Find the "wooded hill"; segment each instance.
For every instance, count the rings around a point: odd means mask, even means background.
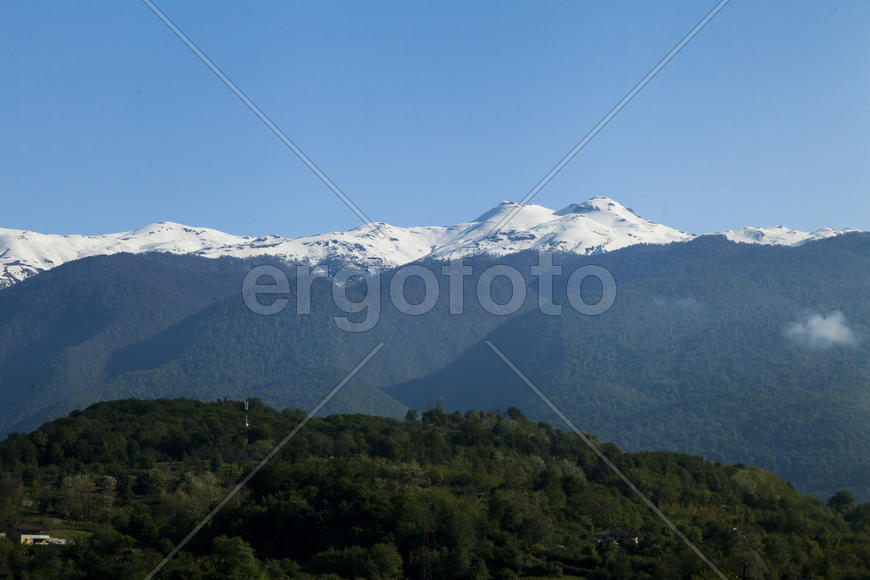
[[[538,577],[603,579],[713,579],[712,573],[593,453],[577,435],[525,418],[519,410],[449,413],[437,408],[399,420],[360,415],[333,415],[312,420],[163,570],[158,578],[501,578]],[[33,523],[75,542],[65,546],[25,547],[0,539],[0,576],[19,578],[143,578],[255,464],[305,416],[301,411],[279,411],[252,400],[247,445],[242,403],[231,401],[208,403],[180,400],[103,402],[46,424],[30,434],[13,434],[0,444],[0,526]],[[778,477],[754,467],[708,463],[696,457],[666,452],[624,453],[612,444],[599,443],[603,452],[730,578],[781,579],[854,579],[870,577],[870,503],[856,506],[847,492],[824,502],[801,495]],[[637,544],[606,539],[597,544],[594,533],[619,529],[637,535]]]

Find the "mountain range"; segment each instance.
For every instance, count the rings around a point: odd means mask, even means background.
[[[524,207],[498,232],[493,233],[494,228],[518,206],[515,202],[505,201],[469,222],[448,226],[401,227],[379,222],[374,224],[381,236],[367,224],[344,232],[334,232],[290,239],[277,236],[236,236],[209,228],[193,227],[171,222],[157,222],[132,231],[99,235],[59,235],[0,228],[0,288],[7,287],[24,279],[72,260],[98,255],[156,252],[197,255],[210,258],[229,257],[243,258],[270,256],[289,263],[351,265],[370,272],[428,258],[458,257],[473,254],[505,255],[531,249],[593,255],[637,244],[662,244],[688,241],[697,237],[641,217],[614,200],[604,197],[594,197],[581,203],[572,204],[558,211],[531,204]],[[719,233],[734,242],[784,245],[795,245],[856,230],[821,229],[810,233],[775,225],[771,227],[745,227]]]
[[[444,407],[447,411],[517,407],[535,420],[554,420],[550,412],[486,346],[491,340],[583,430],[599,434],[628,450],[666,449],[697,454],[710,460],[755,464],[782,474],[800,490],[824,497],[846,488],[860,498],[870,498],[870,311],[865,296],[870,283],[870,233],[824,230],[810,234],[778,228],[741,229],[718,235],[692,236],[648,221],[610,200],[596,198],[559,211],[527,207],[497,236],[486,235],[513,207],[506,204],[450,231],[422,228],[401,230],[419,246],[379,239],[367,227],[319,241],[284,240],[273,247],[254,248],[255,243],[175,225],[134,236],[101,237],[104,254],[76,259],[92,238],[80,238],[49,264],[0,291],[0,435],[34,429],[43,422],[98,401],[125,398],[261,399],[277,407],[313,408],[378,342],[386,345],[325,410],[401,417],[410,408]],[[238,289],[253,264],[272,264],[291,273],[293,260],[370,267],[380,279],[380,322],[368,332],[348,333],[336,327],[331,281],[319,278],[311,286],[311,315],[297,315],[293,307],[273,316],[258,316],[246,308]],[[541,249],[558,249],[553,260],[567,272],[591,263],[609,269],[619,289],[613,308],[600,316],[584,316],[566,307],[563,316],[548,316],[538,311],[537,278],[527,274]],[[401,314],[389,301],[390,264],[413,260],[440,272],[440,259],[458,251],[464,235],[474,272],[464,284],[465,315],[449,316],[446,278],[434,309],[420,317]],[[510,264],[527,277],[525,306],[508,316],[490,314],[476,302],[475,279],[491,264]],[[408,253],[389,256],[376,266],[366,262],[381,244],[394,243]],[[407,301],[414,304],[425,291],[420,280],[411,277],[405,286]],[[500,304],[511,286],[496,278],[492,289]],[[565,304],[565,280],[555,280],[554,303]],[[40,239],[40,252],[64,245],[54,238]],[[354,239],[369,240],[371,253],[353,248]],[[134,253],[134,241],[147,236],[153,243]],[[17,256],[36,238],[33,234],[16,247]]]

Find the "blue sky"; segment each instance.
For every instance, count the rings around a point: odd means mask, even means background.
[[[712,7],[714,2],[527,2],[523,3],[179,2],[163,0],[159,6],[307,152],[373,219],[401,225],[449,224],[471,219],[504,199],[518,200]],[[141,2],[40,2],[9,4],[0,23],[0,226],[56,233],[99,233],[131,229],[160,219],[244,234],[301,235],[356,227],[360,222]],[[870,230],[870,2],[731,2],[534,200],[555,209],[597,194],[613,197],[646,217],[695,233],[748,225],[784,224],[801,229],[852,226]]]

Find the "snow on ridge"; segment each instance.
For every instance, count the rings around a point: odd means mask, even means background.
[[[515,205],[505,201],[473,222],[457,237],[434,249],[431,256],[437,258],[456,257],[475,253],[495,255],[504,255],[530,249],[588,254],[596,254],[614,250],[640,243],[663,244],[691,239],[691,235],[640,217],[614,200],[602,197],[595,197],[579,204],[574,204],[557,211],[537,205],[527,205],[505,224],[501,224],[503,218],[515,209]],[[492,230],[499,225],[503,226],[496,233]]]
[[[166,252],[176,254],[189,254],[213,258],[228,256],[242,258],[261,256],[275,256],[288,261],[315,264],[331,261],[340,261],[363,266],[390,267],[419,259],[456,232],[459,226],[402,228],[384,224],[378,224],[386,238],[379,238],[366,224],[345,232],[334,232],[291,239],[273,235],[263,236],[236,236],[212,229],[188,226],[171,222],[158,222],[127,232],[87,236],[44,234],[24,230],[0,229],[0,288],[10,286],[26,278],[69,261],[96,255],[107,255],[122,253]]]
[[[691,240],[697,237],[644,218],[610,198],[594,197],[558,210],[532,204],[523,207],[505,224],[500,223],[520,206],[516,202],[504,201],[472,221],[449,226],[399,227],[384,223],[377,223],[385,238],[378,237],[367,224],[346,231],[291,238],[276,236],[238,236],[212,229],[164,221],[153,223],[131,231],[99,235],[58,235],[0,228],[0,288],[10,286],[28,277],[66,262],[90,256],[120,253],[166,252],[216,258],[224,256],[243,258],[270,256],[291,262],[315,265],[327,262],[339,262],[371,270],[381,267],[394,267],[425,258],[443,259],[474,254],[506,255],[526,250],[567,252],[587,255],[604,253],[637,244],[666,244]],[[779,226],[738,228],[719,233],[734,242],[792,246],[857,230],[820,229],[814,232],[803,232]]]
[[[794,230],[781,225],[776,226],[760,227],[749,226],[725,231],[720,233],[730,241],[737,243],[748,243],[766,245],[798,246],[810,241],[814,241],[860,231],[854,228],[848,228],[841,230],[830,228],[824,228],[810,232]]]

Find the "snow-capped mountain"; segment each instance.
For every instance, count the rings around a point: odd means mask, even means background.
[[[237,236],[206,228],[191,227],[171,222],[158,222],[132,231],[92,236],[42,234],[24,230],[0,229],[0,288],[11,285],[28,277],[66,262],[90,256],[122,253],[166,252],[211,257],[232,256],[236,257],[277,256],[289,261],[316,264],[332,260],[369,266],[382,264],[388,266],[406,263],[426,254],[447,235],[451,228],[396,228],[387,224],[378,224],[386,238],[377,237],[367,225],[345,232],[331,233],[293,239],[276,236]]]
[[[584,202],[570,205],[557,211],[537,205],[526,205],[501,229],[493,235],[492,230],[518,206],[515,202],[505,201],[468,224],[459,234],[433,250],[432,256],[438,258],[471,254],[483,254],[504,255],[530,249],[583,254],[595,254],[614,250],[639,243],[660,244],[689,240],[691,235],[640,217],[631,210],[608,198],[594,197]]]
[[[830,228],[825,228],[810,232],[793,230],[780,225],[768,227],[744,227],[720,233],[731,241],[739,243],[753,243],[765,245],[778,245],[795,246],[808,242],[836,236],[847,233],[860,231],[853,228],[848,228],[841,230]]]
[[[445,258],[476,254],[504,255],[530,249],[591,254],[603,253],[636,244],[663,244],[691,240],[695,236],[640,217],[631,210],[608,198],[595,197],[556,211],[537,205],[526,205],[498,232],[491,231],[518,206],[515,202],[505,201],[472,221],[451,226],[399,227],[384,223],[376,224],[385,237],[377,236],[367,224],[350,230],[296,238],[273,236],[236,236],[212,229],[192,227],[170,222],[159,222],[128,232],[90,236],[42,234],[24,230],[0,229],[0,288],[9,286],[28,277],[66,262],[90,256],[120,253],[166,252],[214,257],[229,256],[238,257],[273,256],[295,263],[320,264],[328,262],[354,265],[370,271],[382,267],[393,267],[427,257]],[[731,241],[748,243],[794,245],[851,231],[827,229],[808,233],[777,226],[768,228],[749,227],[720,232]]]

